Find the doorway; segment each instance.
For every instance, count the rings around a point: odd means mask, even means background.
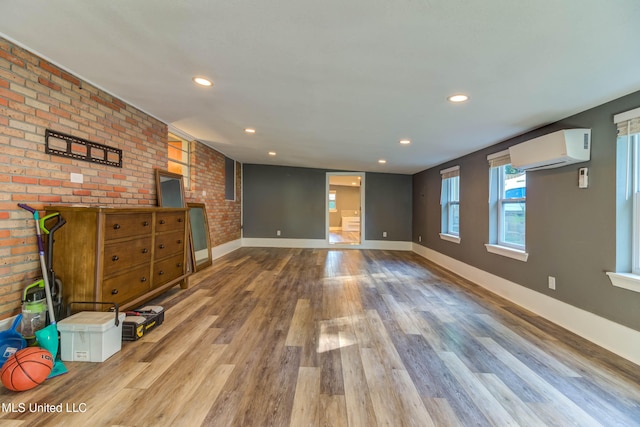
[[[358,245],[362,244],[363,216],[362,209],[364,205],[364,173],[350,172],[328,172],[327,177],[326,206],[327,210],[327,227],[326,232],[329,245]]]

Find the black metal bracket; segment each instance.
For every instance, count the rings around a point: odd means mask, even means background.
[[[122,150],[93,142],[77,137],[47,129],[45,133],[46,142],[45,153],[96,163],[122,168]]]

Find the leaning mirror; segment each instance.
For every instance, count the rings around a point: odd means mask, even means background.
[[[210,240],[209,229],[205,204],[199,203],[188,203],[191,228],[193,249],[195,265],[195,270],[198,271],[212,264],[212,260]]]
[[[172,208],[186,208],[183,180],[183,175],[167,171],[156,169],[155,174],[157,198],[159,207]],[[189,244],[192,249],[187,251],[187,260],[186,264],[188,273],[194,272],[194,258],[191,241]],[[192,239],[190,231],[188,234],[190,240]]]
[[[183,177],[182,175],[157,169],[155,171],[158,206],[163,207],[176,207],[183,208],[185,207],[184,194]]]

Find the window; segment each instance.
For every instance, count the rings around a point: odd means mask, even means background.
[[[328,202],[329,212],[337,212],[336,197],[336,191],[334,190],[330,190],[328,196]]]
[[[616,144],[617,159],[616,168],[616,185],[616,272],[607,272],[613,285],[635,291],[640,293],[640,108],[613,116],[619,132]]]
[[[452,241],[456,243],[460,243],[460,232],[459,228],[460,218],[460,210],[459,206],[460,200],[460,188],[459,190],[460,179],[459,174],[460,166],[455,166],[450,168],[440,171],[442,177],[441,198],[441,230],[440,237],[445,240]]]
[[[526,173],[514,168],[509,164],[498,167],[498,183],[499,187],[498,194],[498,244],[503,246],[512,247],[517,249],[524,250],[525,246],[526,192]]]
[[[526,241],[526,173],[511,166],[511,162],[508,150],[488,156],[490,167],[489,216],[490,220],[489,229],[489,242],[486,246],[488,251],[494,253],[523,261],[527,261],[528,255],[525,251]]]
[[[184,178],[184,182],[185,188],[190,189],[190,145],[189,141],[172,133],[168,133],[168,171],[182,175]]]

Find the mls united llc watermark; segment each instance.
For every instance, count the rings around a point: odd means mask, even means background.
[[[0,409],[2,413],[23,413],[27,412],[34,413],[83,413],[87,411],[87,403],[60,403],[56,404],[42,403],[3,403],[0,404]]]

